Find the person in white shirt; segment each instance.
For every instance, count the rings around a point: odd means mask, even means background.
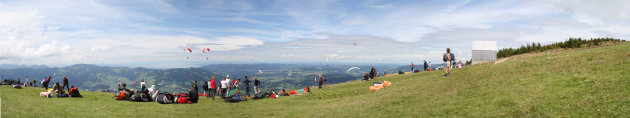
[[[228,97],[224,95],[228,95],[227,94],[230,88],[231,84],[231,80],[228,74],[225,79],[225,84],[222,86],[225,86],[225,90],[224,90],[222,95],[226,97]]]
[[[156,85],[152,85],[152,87],[148,89],[149,93],[149,96],[151,96],[152,100],[155,100],[158,94],[159,94],[159,90],[156,90],[158,89],[154,86]]]
[[[141,89],[141,91],[144,91],[146,87],[146,82],[145,84],[144,80],[141,80],[141,85],[140,83]]]

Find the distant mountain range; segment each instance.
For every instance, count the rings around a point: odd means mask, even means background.
[[[23,68],[33,68],[37,69],[42,68],[48,68],[48,66],[44,65],[22,65],[6,64],[0,64],[0,69],[8,69]]]
[[[328,79],[327,84],[332,84],[361,79],[363,71],[368,73],[370,66],[355,66],[361,68],[358,70],[346,71],[353,65],[318,65],[314,64],[310,65],[306,64],[302,65],[298,64],[225,64],[209,65],[196,68],[153,69],[137,67],[138,68],[100,66],[88,64],[78,64],[60,68],[57,67],[51,68],[44,65],[38,66],[12,65],[8,67],[3,66],[0,70],[0,79],[19,79],[22,83],[27,75],[32,83],[34,78],[38,83],[48,76],[53,76],[51,85],[57,82],[61,84],[64,76],[68,77],[71,85],[77,86],[81,89],[88,91],[98,91],[115,90],[117,87],[117,79],[127,84],[129,88],[139,88],[140,80],[145,80],[148,87],[155,84],[161,91],[176,92],[184,92],[189,90],[196,79],[200,87],[213,75],[217,81],[228,75],[233,79],[240,79],[244,82],[244,77],[248,75],[253,82],[253,77],[257,77],[261,81],[263,90],[280,89],[298,89],[307,86],[316,86],[315,79],[320,73],[325,74]],[[400,66],[401,65],[374,65],[377,71],[390,70]]]

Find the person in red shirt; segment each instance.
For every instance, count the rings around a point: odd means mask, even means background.
[[[210,93],[209,91],[210,98],[211,96],[214,101],[215,98],[217,85],[216,87],[215,77],[213,75],[209,83],[210,87],[209,85],[210,88],[209,89]]]

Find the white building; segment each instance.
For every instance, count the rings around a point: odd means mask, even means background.
[[[488,62],[492,62],[497,60],[497,54],[496,41],[473,41],[472,44],[472,63],[473,65],[476,64]]]

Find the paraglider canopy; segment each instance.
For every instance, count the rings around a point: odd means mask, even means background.
[[[212,51],[209,49],[211,48],[204,48],[202,51],[204,53]],[[209,59],[207,56],[206,59]]]
[[[187,52],[192,53],[192,50],[190,48],[186,48],[185,51],[189,51]],[[190,59],[189,55],[188,57],[187,55],[187,59]]]
[[[360,68],[358,67],[352,67],[348,69],[347,72],[349,72],[354,69],[360,70]]]

